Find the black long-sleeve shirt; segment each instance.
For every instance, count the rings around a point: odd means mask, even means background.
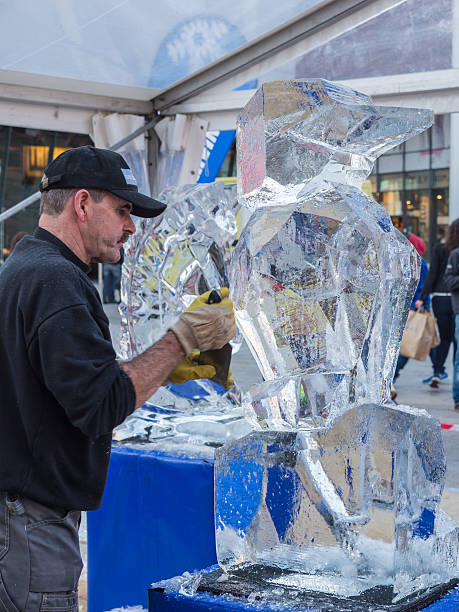
[[[448,253],[444,244],[439,242],[434,247],[432,254],[428,273],[425,280],[423,288],[420,295],[420,299],[425,302],[427,299],[429,294],[436,293],[448,293],[449,291],[444,279],[445,271],[448,259]]]
[[[89,268],[55,236],[39,227],[33,236],[26,236],[18,244],[0,271],[0,362],[1,384],[0,421],[0,489],[23,495],[46,505],[64,509],[96,509],[100,504],[106,479],[110,454],[111,431],[135,409],[135,391],[129,378],[119,365],[110,339],[109,324],[96,289],[87,275]]]

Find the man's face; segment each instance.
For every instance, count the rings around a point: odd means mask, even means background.
[[[108,193],[101,201],[97,203],[90,199],[87,206],[87,222],[84,229],[84,238],[85,248],[91,262],[110,263],[118,261],[120,257],[120,250],[123,244],[136,230],[130,214],[132,207],[130,203],[114,195]]]

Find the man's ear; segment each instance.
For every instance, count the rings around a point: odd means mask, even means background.
[[[87,218],[88,209],[90,201],[90,196],[89,192],[85,189],[79,189],[74,196],[73,204],[75,212],[79,221],[85,222]]]

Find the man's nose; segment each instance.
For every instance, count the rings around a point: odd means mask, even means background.
[[[134,234],[136,231],[136,227],[134,221],[133,221],[131,216],[129,216],[129,220],[124,230],[130,234]]]

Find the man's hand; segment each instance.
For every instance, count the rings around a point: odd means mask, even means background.
[[[188,356],[196,349],[202,351],[221,348],[233,338],[236,332],[232,302],[228,299],[229,291],[227,287],[220,289],[223,300],[215,304],[208,304],[210,291],[203,294],[193,301],[189,308],[181,315],[179,319],[170,329],[176,336]]]
[[[420,300],[420,299],[415,302],[415,306],[416,310],[423,310],[424,304],[423,300]]]
[[[226,287],[221,290],[223,300],[217,304],[206,304],[211,292],[207,292],[192,302],[189,308],[160,340],[140,355],[127,362],[121,362],[120,365],[129,376],[134,387],[136,398],[136,408],[142,405],[165,381],[179,364],[183,363],[185,357],[197,349],[204,350],[220,348],[235,336],[235,327],[232,303],[228,298],[229,291]],[[211,365],[198,365],[194,367],[194,378],[212,378],[217,370]],[[182,367],[182,383],[185,375]]]
[[[193,351],[193,352],[177,365],[177,366],[170,374],[167,382],[180,385],[190,380],[203,379],[210,379],[214,377],[216,373],[216,368],[209,364],[199,364],[198,360],[199,356],[199,351]]]

